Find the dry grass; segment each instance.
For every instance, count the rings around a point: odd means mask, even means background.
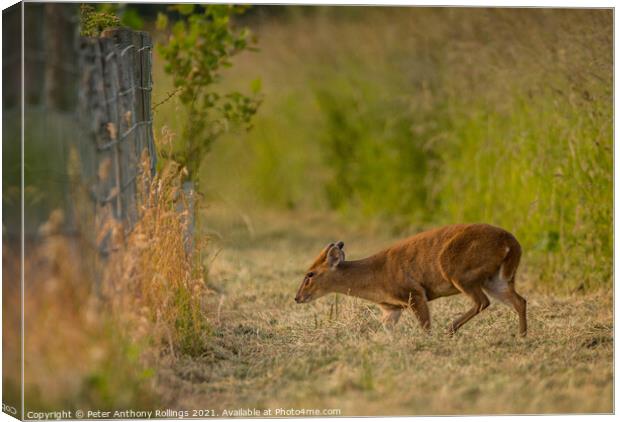
[[[104,279],[105,294],[115,313],[121,319],[129,322],[137,339],[147,339],[153,346],[153,355],[158,359],[164,347],[165,353],[173,357],[182,354],[194,355],[201,353],[210,331],[204,308],[204,299],[208,293],[202,277],[202,268],[198,259],[192,260],[193,256],[200,257],[201,244],[194,245],[194,250],[189,254],[185,242],[188,220],[185,196],[181,186],[184,174],[182,168],[172,161],[166,163],[155,178],[146,177],[150,166],[146,157],[143,166],[143,177],[139,184],[140,219],[118,252],[112,258]]]
[[[202,353],[210,333],[204,306],[208,293],[202,278],[202,268],[199,262],[202,245],[196,245],[192,254],[186,252],[184,237],[187,215],[182,211],[185,198],[180,188],[183,172],[175,163],[167,163],[155,178],[148,177],[150,165],[145,160],[140,185],[140,221],[126,237],[120,225],[112,220],[100,221],[100,240],[111,232],[109,248],[112,252],[106,260],[96,255],[93,248],[75,238],[70,238],[62,234],[63,215],[58,211],[52,212],[48,221],[40,227],[40,237],[26,245],[25,334],[25,410],[37,411],[67,409],[100,410],[155,408],[159,400],[153,390],[155,369],[180,356],[190,356]],[[10,320],[13,329],[18,328],[19,296],[15,294],[7,298],[6,303],[13,311]],[[17,274],[18,259],[8,254],[9,248],[5,248],[4,263],[9,266],[8,273]],[[20,379],[19,368],[14,368],[6,379],[11,381],[17,396]],[[97,282],[92,268],[104,269]],[[19,356],[19,350],[7,350],[13,356]]]
[[[227,408],[254,407],[341,408],[343,415],[408,415],[591,412],[612,412],[612,356],[613,352],[612,297],[610,292],[602,291],[586,295],[558,297],[543,295],[530,283],[528,261],[524,262],[518,288],[528,298],[530,331],[526,339],[517,338],[517,317],[507,308],[496,303],[471,322],[453,339],[444,335],[448,322],[469,306],[463,297],[444,298],[431,303],[433,334],[425,337],[412,315],[404,315],[395,331],[389,333],[380,325],[378,309],[362,301],[341,296],[329,296],[309,305],[296,305],[293,299],[300,277],[314,255],[326,242],[343,239],[350,258],[358,258],[393,241],[385,232],[371,229],[344,230],[338,221],[323,215],[263,214],[252,219],[238,217],[229,209],[214,208],[207,212],[206,226],[214,232],[227,234],[218,246],[223,248],[210,269],[210,283],[220,294],[211,299],[208,307],[214,328],[205,352],[200,358],[182,358],[169,368],[161,371],[158,382],[160,394],[172,405],[181,408],[213,408],[218,413]]]
[[[107,304],[99,299],[95,291],[95,284],[86,268],[92,264],[80,243],[74,238],[65,236],[58,230],[64,216],[56,210],[45,225],[41,227],[42,237],[35,242],[27,242],[24,266],[25,280],[24,315],[24,386],[26,412],[71,409],[113,409],[131,406],[148,407],[154,403],[152,370],[147,367],[140,357],[139,345],[130,341],[127,332],[122,330],[114,316],[109,313]],[[15,294],[6,299],[12,304],[14,328],[19,328],[19,295]],[[19,367],[14,367],[5,373],[15,388],[20,385]],[[20,262],[5,248],[5,263]],[[8,350],[14,357],[19,356],[19,350]]]
[[[496,304],[472,321],[454,339],[444,335],[449,320],[467,308],[465,299],[457,296],[432,302],[433,335],[424,335],[411,315],[405,315],[394,332],[386,331],[379,322],[377,308],[362,301],[340,296],[329,296],[310,305],[297,305],[292,300],[302,273],[316,252],[329,241],[344,239],[349,258],[359,258],[395,240],[379,227],[347,227],[325,214],[282,213],[246,215],[221,207],[209,209],[203,222],[206,238],[221,237],[211,248],[217,257],[210,266],[209,283],[214,293],[205,287],[199,270],[183,252],[184,216],[175,211],[180,197],[177,168],[164,169],[152,188],[158,195],[144,198],[143,218],[111,263],[104,300],[97,300],[79,265],[79,248],[50,229],[38,248],[30,247],[25,271],[33,282],[26,289],[26,406],[27,410],[55,410],[71,406],[86,409],[155,408],[166,405],[178,409],[211,408],[219,413],[230,408],[338,408],[343,416],[508,413],[612,412],[612,294],[603,290],[585,295],[560,297],[541,294],[528,275],[537,270],[525,259],[518,285],[529,301],[530,334],[526,339],[516,338],[517,318],[509,309]],[[5,255],[5,263],[15,262]]]

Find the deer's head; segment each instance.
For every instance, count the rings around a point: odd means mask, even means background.
[[[323,296],[333,290],[330,287],[333,277],[338,270],[339,265],[346,259],[343,251],[344,243],[340,241],[336,243],[331,243],[325,247],[307,271],[295,297],[296,303],[307,303]]]

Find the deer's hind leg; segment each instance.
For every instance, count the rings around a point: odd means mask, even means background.
[[[459,290],[470,298],[475,304],[466,312],[451,323],[449,330],[450,334],[453,334],[461,327],[475,316],[485,309],[490,305],[490,301],[483,291],[479,284],[475,283],[468,285],[461,284],[454,280],[453,283]]]
[[[509,281],[503,280],[498,274],[484,283],[483,287],[485,291],[494,298],[507,305],[513,307],[519,318],[519,334],[524,337],[527,333],[527,322],[526,313],[527,303],[525,299],[517,293],[514,287],[514,277]]]
[[[475,242],[465,234],[461,233],[454,236],[442,250],[439,257],[441,273],[445,280],[449,281],[456,289],[471,299],[473,307],[456,319],[450,324],[450,334],[454,333],[463,325],[490,305],[490,301],[482,289],[482,283],[498,270],[484,252],[488,246],[483,242]],[[468,257],[467,260],[460,257]]]

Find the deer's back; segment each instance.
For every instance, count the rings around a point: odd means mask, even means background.
[[[395,280],[411,280],[422,285],[430,299],[437,297],[455,294],[459,292],[450,280],[450,276],[470,271],[477,271],[485,276],[490,277],[498,271],[510,247],[518,247],[518,242],[510,233],[501,228],[485,224],[456,224],[442,227],[422,232],[399,242],[386,250],[386,263]]]

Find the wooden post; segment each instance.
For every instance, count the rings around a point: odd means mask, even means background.
[[[71,5],[54,3],[46,3],[44,7],[44,34],[43,41],[46,54],[46,61],[44,69],[44,88],[45,102],[48,107],[58,110],[74,110],[76,103],[76,85],[73,81],[78,71],[71,64],[77,62],[77,53],[75,44],[77,25],[73,22],[74,16],[71,12],[75,12],[75,6]]]
[[[80,109],[82,122],[92,140],[91,145],[95,170],[89,173],[97,176],[91,178],[93,196],[97,203],[95,212],[98,230],[109,230],[108,218],[113,218],[122,223],[125,234],[132,230],[138,219],[137,177],[140,170],[142,150],[147,148],[150,154],[153,170],[155,163],[150,104],[151,86],[150,36],[146,33],[124,28],[106,29],[99,38],[83,38],[80,56],[81,70]],[[99,233],[99,250],[104,253],[110,246],[110,236]]]

